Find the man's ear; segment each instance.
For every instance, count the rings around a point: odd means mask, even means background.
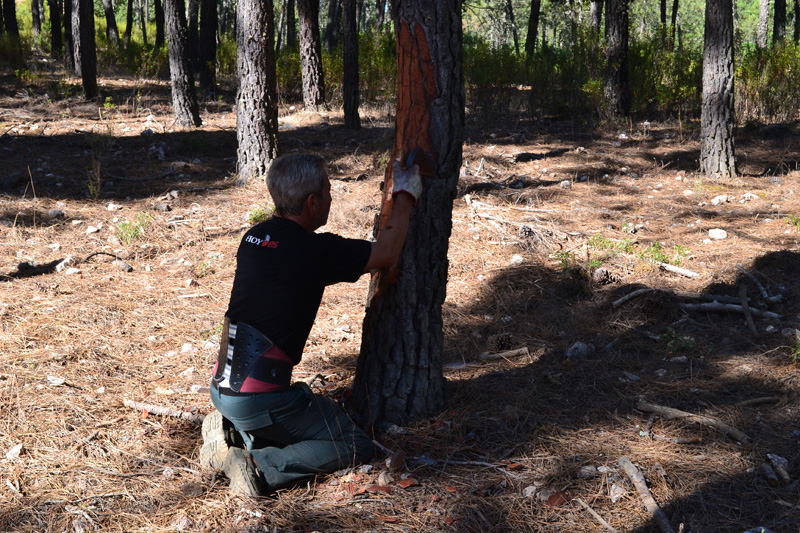
[[[316,209],[319,199],[315,194],[309,194],[305,201],[304,205],[307,209],[312,210]]]

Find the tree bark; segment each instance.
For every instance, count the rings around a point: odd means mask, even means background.
[[[16,5],[14,0],[2,0],[3,14],[3,21],[6,33],[14,38],[19,38],[19,28],[16,13]]]
[[[278,130],[277,81],[274,48],[274,13],[272,0],[240,0],[237,9],[236,31],[238,52],[237,66],[240,85],[237,100],[238,176],[245,179],[254,178],[265,179],[270,163],[278,156]]]
[[[338,45],[341,17],[341,4],[342,0],[329,0],[329,6],[326,25],[324,35],[324,39],[328,51],[332,52]]]
[[[515,17],[513,9],[512,0],[506,0],[506,13],[511,27],[513,40],[515,48],[516,54],[519,55],[520,53],[520,49],[517,29]]]
[[[376,33],[380,33],[383,29],[384,21],[385,23],[386,4],[386,0],[375,0],[376,12],[376,20],[375,24],[376,26]]]
[[[63,49],[61,13],[61,6],[58,0],[48,0],[50,11],[51,33],[51,58],[57,60],[62,57]]]
[[[217,19],[217,4],[216,0],[201,0],[200,13],[201,17],[200,21],[199,58],[200,65],[199,72],[199,79],[200,85],[206,90],[211,91],[215,90],[216,80],[217,31],[218,20]]]
[[[300,51],[302,71],[303,97],[304,104],[307,109],[315,111],[319,110],[324,106],[325,94],[324,77],[322,67],[322,59],[319,20],[319,0],[297,0],[300,34]]]
[[[599,34],[601,26],[602,19],[603,5],[604,5],[603,0],[592,0],[590,6],[590,26],[592,30],[595,34]]]
[[[773,19],[774,23],[773,28],[773,45],[781,42],[785,39],[786,29],[785,30],[786,22],[786,0],[774,0],[774,12]]]
[[[154,0],[154,9],[156,30],[154,46],[154,50],[157,50],[164,45],[165,35],[165,16],[164,7],[161,0]]]
[[[616,119],[621,119],[630,115],[631,101],[628,67],[628,0],[607,0],[606,25],[606,55],[605,82],[604,92],[610,116]]]
[[[756,43],[757,47],[762,49],[767,47],[768,41],[769,2],[770,0],[760,0],[759,5],[759,16],[758,21]]]
[[[126,19],[126,28],[123,39],[126,48],[129,46],[131,38],[132,33],[132,29],[134,22],[134,0],[127,0]]]
[[[44,15],[43,2],[42,0],[31,0],[32,33],[33,32],[34,41],[36,41],[40,34],[43,15]]]
[[[81,76],[84,91],[84,95],[87,100],[92,100],[98,95],[96,50],[94,18],[94,4],[92,0],[73,0],[72,6],[73,36],[76,68]]]
[[[164,12],[166,21],[173,111],[177,125],[187,127],[200,126],[201,122],[194,84],[194,76],[187,53],[187,32],[184,0],[165,0]]]
[[[143,45],[147,46],[148,41],[147,36],[147,21],[146,0],[138,0],[137,9],[140,27],[142,34]]]
[[[525,47],[527,61],[530,62],[534,56],[539,25],[541,6],[541,0],[531,0],[531,9],[528,24],[528,30]]]
[[[343,95],[344,123],[346,129],[360,129],[359,105],[358,34],[356,15],[356,0],[343,0],[343,68],[344,72],[343,79]]]
[[[661,31],[664,32],[666,28],[667,22],[667,0],[660,0],[660,19]]]
[[[295,14],[295,0],[286,0],[286,7],[285,11],[286,19],[286,39],[285,43],[287,48],[291,50],[297,47],[298,38],[297,35],[297,18]]]
[[[794,18],[793,29],[793,40],[796,44],[800,39],[800,0],[794,0],[793,5]]]
[[[442,365],[443,339],[442,305],[445,299],[448,264],[447,253],[452,224],[452,210],[462,159],[465,96],[462,62],[461,0],[395,0],[391,7],[396,33],[398,72],[396,131],[393,159],[418,146],[430,153],[437,177],[425,180],[425,190],[413,212],[405,245],[396,267],[375,272],[372,277],[354,386],[354,395],[363,421],[402,423],[419,419],[440,411],[444,405]],[[384,227],[392,210],[392,173],[390,164],[386,172],[379,229]]]
[[[64,16],[64,39],[65,37],[64,48],[65,51],[64,58],[65,69],[70,72],[76,72],[74,41],[74,37],[72,29],[73,22],[72,15],[73,5],[72,0],[63,0]]]
[[[187,53],[192,67],[195,71],[199,70],[199,12],[201,0],[188,0],[188,9],[187,13],[188,21],[188,36]]]
[[[706,176],[724,180],[736,177],[734,149],[734,54],[732,0],[706,0],[703,66],[703,78],[701,120],[701,167]]]
[[[106,23],[106,34],[108,41],[118,48],[120,44],[119,35],[115,15],[114,0],[103,0],[102,2]]]
[[[672,12],[671,14],[670,37],[670,42],[674,43],[676,38],[677,18],[679,4],[679,0],[673,0]]]

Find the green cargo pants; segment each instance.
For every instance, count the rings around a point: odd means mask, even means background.
[[[251,454],[262,472],[270,490],[275,490],[320,473],[328,473],[370,460],[373,455],[373,445],[368,435],[353,423],[343,410],[327,397],[312,393],[305,383],[296,383],[286,391],[236,396],[222,395],[212,383],[211,390],[212,402],[225,418],[231,421],[237,430],[247,432],[256,438]],[[267,440],[281,445],[260,447],[260,440]]]

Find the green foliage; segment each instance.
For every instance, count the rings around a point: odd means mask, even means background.
[[[502,106],[502,110],[507,110],[509,106],[509,100],[518,85],[525,81],[525,74],[524,63],[514,53],[512,48],[507,46],[496,48],[491,47],[487,41],[475,35],[467,35],[464,39],[464,72],[468,107],[478,109],[486,119]]]
[[[795,229],[800,230],[800,217],[798,217],[793,214],[788,214],[790,215],[784,219],[795,228]]]
[[[666,254],[661,243],[656,241],[651,244],[645,251],[641,253],[641,258],[663,263],[669,263],[669,259]]]
[[[149,224],[153,221],[152,216],[145,212],[138,212],[136,218],[136,220],[131,222],[126,221],[117,225],[116,232],[117,236],[123,243],[128,244],[140,237]]]
[[[800,85],[796,81],[800,75],[800,46],[789,39],[773,48],[761,50],[752,45],[744,47],[741,59],[737,59],[736,84],[737,119],[746,120],[785,122],[797,118],[797,111],[800,107]]]
[[[796,365],[800,360],[800,341],[798,341],[789,349],[791,349],[792,363]]]
[[[673,353],[693,350],[696,346],[696,342],[694,338],[690,336],[683,336],[679,334],[671,327],[667,329],[667,331],[658,337],[659,342],[665,344],[668,350]]]
[[[621,241],[615,241],[604,237],[599,233],[594,233],[588,242],[589,245],[600,250],[615,253],[633,253],[633,241],[630,239],[624,239]]]
[[[219,76],[235,77],[237,74],[237,44],[235,38],[228,34],[219,35],[217,50],[217,72]],[[280,67],[277,68],[280,76]],[[280,54],[277,60],[280,61]]]
[[[574,253],[567,251],[561,251],[553,252],[552,256],[559,262],[562,269],[566,270],[577,263]]]
[[[295,49],[293,50],[283,50],[277,56],[277,70],[278,86],[280,97],[283,101],[302,100],[302,86],[301,61],[299,51]]]
[[[359,39],[359,83],[361,100],[367,102],[382,103],[393,100],[397,85],[396,80],[397,71],[396,56],[396,48],[394,36],[391,32],[384,32],[377,35],[369,34],[362,34]]]
[[[250,224],[254,225],[267,220],[271,217],[274,212],[274,206],[266,207],[260,206],[252,210],[247,213],[247,219]]]
[[[98,200],[102,187],[101,163],[93,154],[91,160],[91,168],[87,170],[87,190],[91,199]]]

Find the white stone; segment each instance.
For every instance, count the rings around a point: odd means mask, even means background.
[[[711,239],[720,240],[727,238],[727,232],[724,230],[719,228],[715,228],[708,231],[708,235]]]

